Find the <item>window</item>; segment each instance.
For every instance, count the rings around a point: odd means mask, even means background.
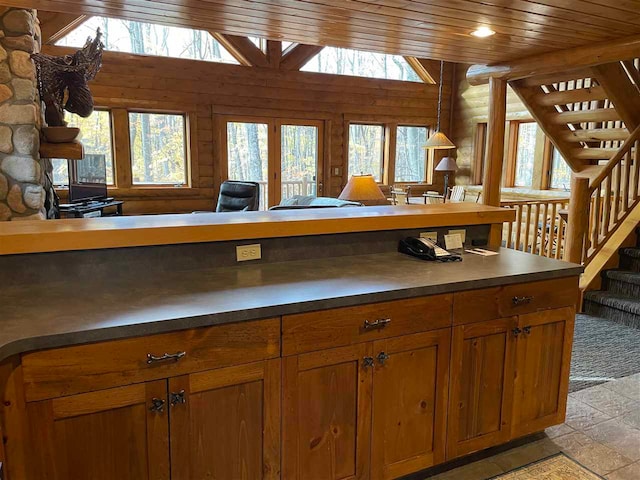
[[[377,182],[382,182],[383,178],[384,159],[384,128],[382,125],[360,124],[349,124],[348,160],[349,169],[348,171],[349,177],[353,175],[368,174],[372,174]]]
[[[427,180],[427,151],[424,147],[428,136],[428,130],[426,127],[404,126],[397,126],[396,145],[395,174],[395,182],[423,182]]]
[[[129,113],[129,122],[131,153],[132,183],[140,185],[187,185],[186,136],[185,115],[146,113]]]
[[[532,187],[536,147],[537,134],[538,128],[536,123],[523,123],[513,122],[512,126],[514,130],[510,137],[516,141],[515,146],[515,156],[511,153],[513,164],[513,170],[512,185],[516,187]]]
[[[216,41],[208,32],[197,30],[102,17],[92,17],[79,27],[58,41],[57,45],[63,46],[82,47],[85,43],[87,38],[95,35],[97,28],[101,29],[106,50],[129,53],[189,59],[237,64],[237,60]]]
[[[569,190],[571,183],[571,170],[566,162],[559,152],[554,147],[553,152],[551,166],[549,174],[550,181],[549,185],[551,189],[560,189]]]
[[[302,67],[300,71],[334,74],[415,82],[423,82],[415,71],[402,56],[392,55],[340,48],[326,47]]]
[[[83,118],[76,115],[71,115],[67,118],[68,126],[81,128],[80,140],[84,148],[85,154],[104,156],[106,168],[106,182],[109,186],[114,184],[114,174],[112,148],[111,119],[110,112],[105,110],[95,110],[89,117]],[[53,181],[54,185],[59,186],[68,185],[69,180],[67,160],[59,159],[52,160],[53,168]]]

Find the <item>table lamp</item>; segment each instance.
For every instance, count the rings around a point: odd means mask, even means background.
[[[443,202],[446,202],[446,199],[448,190],[449,176],[449,172],[455,172],[458,168],[454,157],[444,157],[438,164],[434,170],[439,171],[445,172],[444,177],[444,185]]]
[[[352,175],[338,198],[344,200],[358,202],[368,206],[377,205],[389,205],[388,201],[376,182],[373,176],[369,174],[363,175]]]

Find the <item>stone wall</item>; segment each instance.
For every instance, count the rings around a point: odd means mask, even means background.
[[[42,186],[45,182],[45,175],[39,155],[39,132],[40,116],[36,90],[35,67],[29,55],[40,50],[40,31],[35,10],[17,9],[8,9],[0,18],[0,221],[12,220],[39,219],[46,218],[44,206],[45,198],[45,191]]]

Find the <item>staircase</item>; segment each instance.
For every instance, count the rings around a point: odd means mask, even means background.
[[[626,248],[621,248],[618,253],[620,258],[620,269],[602,271],[602,291],[587,291],[584,296],[584,307],[585,313],[598,317],[606,318],[625,325],[640,329],[640,227],[635,231],[639,238],[636,247]]]

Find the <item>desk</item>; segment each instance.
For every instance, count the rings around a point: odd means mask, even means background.
[[[60,205],[60,214],[64,216],[64,218],[85,218],[111,216],[123,216],[123,201],[112,200],[110,201],[97,201],[80,204],[64,204]],[[115,207],[115,213],[111,213],[105,214],[104,210],[111,207]]]

